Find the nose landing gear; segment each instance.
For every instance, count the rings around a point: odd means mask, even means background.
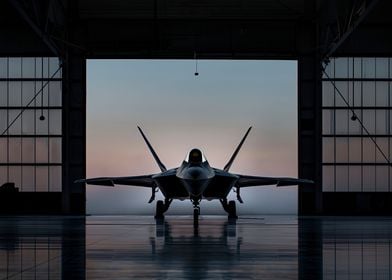
[[[199,224],[200,208],[199,204],[201,200],[202,199],[191,199],[192,202],[194,207],[193,214],[193,224],[195,229],[197,229]]]

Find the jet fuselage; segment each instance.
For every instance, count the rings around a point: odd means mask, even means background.
[[[214,170],[209,166],[208,162],[200,163],[201,164],[193,163],[188,163],[184,161],[180,168],[177,169],[176,176],[180,181],[191,197],[201,198],[203,193],[208,186],[211,181],[215,176]]]
[[[169,199],[184,199],[199,200],[203,198],[210,200],[215,199],[225,199],[238,178],[238,176],[210,166],[206,159],[193,161],[191,157],[187,157],[182,163],[180,167],[169,170],[153,177],[164,196]],[[201,154],[201,151],[197,149],[193,149],[190,154],[195,151]]]

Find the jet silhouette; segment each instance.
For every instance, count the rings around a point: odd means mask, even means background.
[[[169,209],[171,202],[175,199],[183,200],[188,199],[192,202],[194,209],[193,213],[194,219],[194,225],[198,227],[198,218],[200,214],[200,209],[199,204],[202,199],[211,200],[218,199],[227,213],[229,219],[237,219],[236,204],[234,200],[228,201],[227,197],[230,191],[234,189],[239,202],[244,203],[240,195],[240,190],[245,187],[269,185],[276,185],[277,187],[304,184],[313,184],[312,180],[282,177],[264,177],[243,175],[230,173],[229,170],[250,131],[252,127],[249,128],[226,165],[221,169],[211,167],[201,151],[196,148],[192,149],[179,167],[171,169],[167,169],[161,161],[150,143],[140,127],[138,126],[140,132],[161,171],[161,173],[137,176],[115,177],[101,177],[77,180],[75,183],[85,183],[93,185],[111,186],[120,185],[128,185],[146,187],[151,189],[152,193],[148,203],[155,201],[155,194],[159,189],[164,196],[164,200],[157,200],[156,207],[155,219],[164,219],[164,213]]]

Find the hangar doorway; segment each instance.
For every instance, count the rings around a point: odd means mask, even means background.
[[[250,124],[253,129],[231,169],[235,173],[269,176],[298,176],[297,61],[223,60],[166,60],[87,60],[87,177],[136,175],[158,173],[159,169],[149,152],[137,130],[137,125],[142,126],[163,162],[170,168],[179,166],[190,148],[198,147],[204,151],[211,166],[222,169]],[[154,214],[155,203],[147,204],[151,193],[149,189],[121,186],[111,187],[87,186],[87,214]],[[278,188],[270,186],[249,188],[241,193],[245,203],[237,206],[240,214],[297,214],[297,187]],[[192,208],[190,201],[174,201],[168,214],[191,214]],[[202,213],[224,214],[219,202],[201,201]]]

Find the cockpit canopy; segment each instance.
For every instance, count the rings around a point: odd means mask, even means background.
[[[206,161],[206,159],[203,154],[199,149],[194,148],[188,153],[185,159],[186,162],[193,164],[198,164],[202,163]]]

